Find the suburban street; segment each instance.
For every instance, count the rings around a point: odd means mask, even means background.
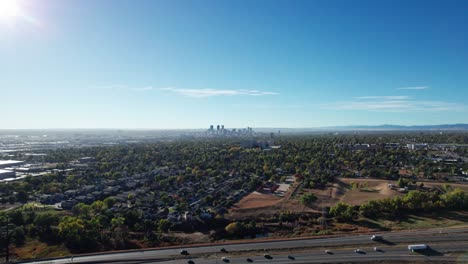
[[[142,250],[76,256],[72,257],[32,261],[18,263],[52,263],[56,264],[65,263],[97,263],[114,262],[137,263],[187,263],[190,259],[195,263],[224,263],[220,257],[228,257],[230,263],[248,263],[246,258],[251,258],[253,262],[266,263],[312,263],[319,263],[347,261],[365,261],[388,260],[423,261],[427,260],[440,261],[458,261],[463,262],[468,261],[468,256],[459,254],[454,255],[453,252],[462,253],[467,251],[468,245],[468,228],[450,228],[419,231],[391,232],[381,232],[385,240],[378,242],[370,240],[371,234],[365,234],[323,238],[316,238],[288,240],[229,244],[179,248]],[[407,250],[408,244],[420,244],[422,243],[429,245],[431,250],[418,253],[413,253]],[[189,252],[188,256],[179,255],[182,248]],[[262,255],[266,253],[271,255],[273,259],[267,259]],[[357,248],[363,250],[362,255],[353,251]],[[228,253],[221,253],[222,248],[226,249]],[[327,254],[323,250],[330,250],[332,254]],[[379,251],[374,251],[374,247],[378,247]]]

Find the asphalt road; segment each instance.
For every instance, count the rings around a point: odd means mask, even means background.
[[[245,258],[250,257],[256,262],[292,263],[293,260],[287,258],[287,254],[292,254],[295,258],[294,263],[300,263],[352,261],[399,260],[407,260],[416,259],[420,260],[457,261],[459,257],[454,257],[446,252],[451,251],[468,251],[468,228],[438,229],[421,231],[380,233],[384,236],[384,241],[376,242],[369,240],[372,234],[343,236],[328,238],[320,238],[263,242],[231,244],[183,248],[190,252],[189,256],[180,256],[180,248],[145,250],[141,250],[126,252],[85,255],[57,259],[41,260],[22,263],[51,263],[55,264],[70,263],[93,263],[108,262],[137,263],[187,263],[190,258],[196,263],[225,263],[219,259],[223,256],[229,257],[231,263],[248,263]],[[411,253],[407,249],[407,244],[427,243],[434,250],[426,254]],[[352,252],[356,247],[365,250],[367,254],[360,254]],[[273,255],[273,259],[269,260],[263,257],[264,252]],[[325,248],[330,250],[335,254],[328,254],[324,253]],[[381,248],[382,252],[373,251],[374,246]],[[221,248],[225,248],[229,253],[220,253]],[[468,263],[468,257],[463,259]]]
[[[284,254],[270,254],[272,258],[267,260],[261,253],[248,254],[241,256],[229,256],[229,254],[217,254],[217,256],[211,256],[207,258],[193,258],[192,260],[198,264],[222,264],[227,263],[231,264],[244,263],[250,263],[245,259],[250,258],[254,263],[296,264],[303,263],[324,263],[347,262],[361,262],[380,261],[384,260],[422,262],[434,261],[457,262],[464,263],[468,262],[468,255],[458,254],[448,254],[447,251],[466,251],[468,247],[468,242],[454,245],[452,242],[436,243],[432,246],[430,251],[415,253],[408,251],[406,245],[394,247],[379,247],[379,251],[374,251],[372,247],[361,247],[364,253],[355,253],[353,248],[347,248],[332,250],[333,254],[327,254],[323,251],[317,250],[312,250],[301,253],[292,253],[288,255]],[[190,258],[177,260],[157,262],[163,264],[178,264],[187,263]],[[227,262],[221,261],[221,256],[225,256],[230,260]],[[146,262],[149,263],[157,263],[155,262]]]

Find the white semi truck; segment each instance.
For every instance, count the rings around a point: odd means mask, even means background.
[[[412,251],[413,252],[419,250],[424,250],[428,249],[428,246],[425,244],[417,244],[413,245],[408,245],[408,250]]]

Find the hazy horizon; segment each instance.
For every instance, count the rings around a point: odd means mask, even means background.
[[[438,127],[451,126],[459,128],[460,127],[464,127],[462,128],[468,127],[468,123],[458,123],[454,124],[436,124],[414,125],[385,124],[371,125],[358,125],[360,124],[350,125],[324,126],[318,127],[282,127],[278,126],[266,127],[249,126],[243,127],[233,127],[225,126],[225,129],[240,129],[248,127],[255,129],[265,130],[268,129],[281,129],[302,130],[300,129],[309,130],[318,130],[335,129],[358,128],[374,128],[397,127],[405,128],[420,127]],[[78,127],[74,128],[62,128],[58,127],[54,128],[0,128],[0,131],[17,130],[40,130],[52,130],[50,131],[59,130],[57,131],[63,130],[67,131],[74,130],[114,130],[137,131],[149,131],[153,130],[157,131],[160,130],[164,131],[171,130],[188,130],[205,131],[210,127],[208,126],[204,127],[199,127],[183,128],[179,127],[167,128],[154,128],[148,127],[136,128],[114,127],[109,127],[95,128],[91,127],[81,128]],[[218,124],[212,124],[216,126]]]

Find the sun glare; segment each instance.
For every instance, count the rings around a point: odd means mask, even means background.
[[[20,9],[17,0],[0,0],[0,19],[2,18],[11,19],[16,17],[19,15]]]

